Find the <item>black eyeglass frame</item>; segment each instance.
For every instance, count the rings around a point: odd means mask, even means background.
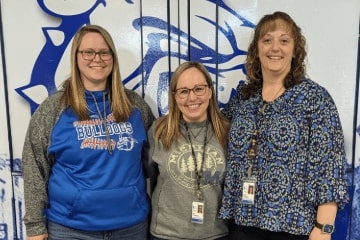
[[[206,92],[206,88],[209,88],[209,85],[207,84],[198,84],[200,85],[195,85],[194,87],[190,89],[191,88],[180,88],[176,89],[173,91],[174,95],[180,98],[181,99],[187,98],[190,94],[191,90],[196,96],[203,96]],[[196,89],[202,88],[204,87],[203,91],[202,93],[196,92]],[[186,96],[185,93],[182,93],[179,91],[187,91]]]
[[[113,54],[111,50],[103,50],[99,51],[89,50],[79,50],[76,52],[80,53],[83,59],[83,60],[92,61],[96,58],[96,55],[100,55],[99,56],[102,61],[109,61],[113,59]],[[87,58],[86,55],[87,53],[87,56],[91,56],[89,54],[93,55],[92,56],[92,59],[91,57]],[[105,57],[105,59],[103,58],[104,56],[105,53],[105,56],[109,56],[109,58]]]

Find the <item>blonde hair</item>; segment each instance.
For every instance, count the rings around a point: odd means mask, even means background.
[[[210,75],[206,69],[201,63],[193,61],[188,61],[190,62],[185,62],[178,66],[171,78],[169,90],[169,113],[166,115],[158,119],[155,125],[155,132],[154,137],[156,141],[161,140],[162,143],[165,149],[169,149],[171,145],[174,141],[178,140],[181,135],[180,126],[180,121],[182,117],[182,114],[176,102],[175,97],[175,92],[179,77],[186,70],[190,68],[195,68],[199,70],[204,76],[208,85],[208,86],[212,93],[208,108],[208,117],[211,124],[214,130],[214,134],[219,142],[223,147],[227,147],[227,134],[229,126],[229,123],[226,117],[221,113],[216,101],[215,92],[212,80]]]
[[[96,25],[87,25],[80,28],[76,33],[73,40],[71,50],[71,73],[69,78],[63,83],[64,92],[60,101],[67,107],[71,107],[79,118],[81,120],[89,119],[88,109],[85,97],[85,89],[80,76],[80,72],[77,63],[77,53],[83,37],[87,33],[92,32],[99,33],[104,39],[113,55],[113,68],[107,80],[107,87],[109,91],[109,99],[113,115],[116,121],[119,122],[128,119],[132,111],[132,106],[130,101],[125,93],[125,89],[120,74],[119,63],[116,48],[111,36],[103,27]]]

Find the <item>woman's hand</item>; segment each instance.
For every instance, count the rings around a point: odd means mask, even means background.
[[[27,237],[27,240],[47,240],[48,238],[48,234],[42,234],[44,235],[40,235]]]
[[[314,227],[310,234],[309,239],[310,240],[331,240],[331,234],[328,234],[322,233],[321,229],[320,229],[316,227]]]

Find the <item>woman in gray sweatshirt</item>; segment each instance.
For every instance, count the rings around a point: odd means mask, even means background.
[[[150,129],[148,134],[150,146],[149,165],[154,167],[153,176],[156,182],[152,196],[152,213],[150,231],[154,239],[227,239],[228,229],[226,221],[218,219],[219,206],[222,193],[226,163],[226,156],[225,151],[227,144],[227,133],[229,125],[228,121],[221,113],[217,104],[213,84],[210,76],[205,67],[197,62],[185,62],[178,67],[172,76],[169,93],[169,113],[156,121]]]

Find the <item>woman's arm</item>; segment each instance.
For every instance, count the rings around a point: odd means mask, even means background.
[[[317,222],[323,225],[325,224],[329,224],[334,226],[337,210],[338,208],[336,203],[334,202],[328,202],[330,203],[325,203],[318,206],[317,212],[316,219]],[[309,240],[330,240],[331,238],[331,234],[323,233],[321,228],[315,227],[314,227],[309,237]]]

